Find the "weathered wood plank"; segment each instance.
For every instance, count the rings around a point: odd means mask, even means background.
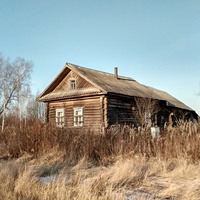
[[[83,107],[84,121],[84,127],[92,127],[92,129],[99,129],[102,125],[102,112],[101,114],[102,107],[101,103],[100,98],[99,96],[91,98],[88,98],[72,99],[59,102],[51,102],[49,106],[49,118],[53,119],[55,122],[56,114],[56,109],[59,108],[65,108],[65,121],[66,127],[74,127],[74,108],[79,107]]]

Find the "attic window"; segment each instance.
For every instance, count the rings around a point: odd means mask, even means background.
[[[76,83],[75,79],[71,79],[70,81],[70,85],[71,89],[76,89]]]

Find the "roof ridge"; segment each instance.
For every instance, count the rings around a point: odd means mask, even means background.
[[[114,74],[108,72],[104,72],[99,70],[89,68],[78,65],[72,63],[66,62],[66,65],[71,65],[69,66],[75,67],[82,68],[87,70],[96,72],[112,76],[114,76]],[[122,80],[136,81],[136,80],[130,77],[129,77],[118,75],[118,78]]]

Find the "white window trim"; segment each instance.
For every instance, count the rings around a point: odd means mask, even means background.
[[[84,125],[84,116],[83,109],[84,111],[83,107],[77,107],[72,109],[74,109],[74,126],[76,127],[80,127]],[[77,113],[78,111],[78,115]]]
[[[70,87],[72,90],[76,89],[76,79],[70,79]],[[72,83],[73,80],[73,85]]]
[[[56,126],[59,127],[64,127],[65,125],[65,109],[63,108],[60,108],[56,109]],[[62,113],[63,115],[62,116],[58,116],[58,113]]]

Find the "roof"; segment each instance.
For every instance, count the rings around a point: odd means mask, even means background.
[[[53,90],[63,79],[71,70],[86,80],[90,83],[95,86],[96,90],[91,88],[84,91],[81,91],[81,95],[101,94],[108,94],[110,93],[123,95],[133,97],[133,96],[140,97],[149,98],[166,101],[172,106],[187,110],[193,111],[192,109],[171,95],[166,92],[141,84],[132,78],[120,76],[117,78],[112,74],[99,71],[87,68],[72,64],[66,63],[65,67],[62,70],[58,75],[52,82],[44,91],[38,98],[39,101],[47,101],[69,97],[71,97],[80,95],[80,92],[54,92]]]

